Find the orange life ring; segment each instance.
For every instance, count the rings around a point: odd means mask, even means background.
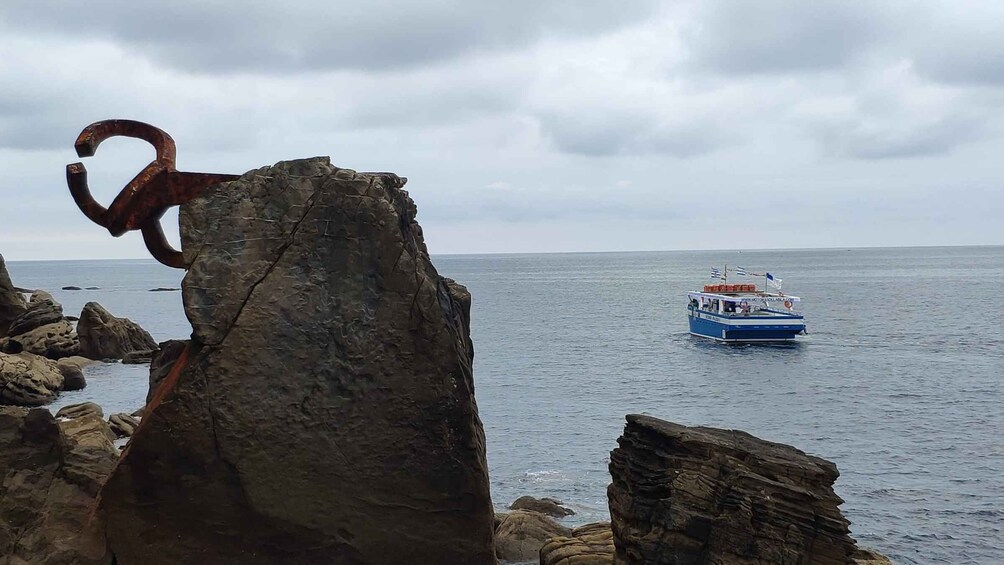
[[[786,300],[784,301],[784,305],[787,309],[791,309],[792,307],[792,303],[790,300]]]

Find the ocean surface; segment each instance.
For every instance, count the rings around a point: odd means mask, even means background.
[[[500,510],[520,495],[551,496],[563,500],[578,513],[566,522],[571,525],[607,518],[608,457],[629,413],[642,413],[685,424],[742,429],[762,438],[785,443],[835,462],[842,473],[835,486],[855,539],[901,563],[1004,564],[1004,247],[439,256],[433,258],[440,272],[467,285],[473,295],[476,394],[487,437],[493,499]],[[178,287],[183,273],[149,261],[12,262],[7,265],[16,286],[48,289],[72,316],[88,301],[98,301],[113,313],[140,322],[158,341],[189,336],[179,292],[148,292],[153,287]],[[801,296],[810,334],[796,346],[741,346],[716,344],[687,334],[685,293],[708,282],[709,268],[726,264],[768,270],[784,280],[784,291]],[[52,407],[89,400],[102,404],[106,414],[140,408],[147,392],[147,366],[108,364],[86,368],[87,389],[64,394]],[[91,291],[61,291],[66,285],[101,287]]]

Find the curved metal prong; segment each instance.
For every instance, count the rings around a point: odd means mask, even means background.
[[[186,269],[187,265],[184,260],[183,253],[174,249],[167,240],[160,223],[159,219],[163,212],[162,210],[159,215],[146,223],[142,226],[141,231],[146,247],[153,257],[163,264],[170,267],[182,269]]]
[[[78,156],[83,157],[93,156],[101,142],[111,137],[120,136],[142,139],[154,146],[157,154],[157,160],[164,166],[170,168],[174,166],[176,161],[176,146],[172,137],[160,129],[146,123],[130,120],[113,119],[100,121],[91,124],[82,130],[74,144]]]
[[[74,163],[66,166],[66,172],[67,182],[72,196],[79,209],[92,221],[100,225],[105,226],[108,212],[103,206],[94,200],[89,190],[87,183],[87,174],[86,169],[82,163]]]

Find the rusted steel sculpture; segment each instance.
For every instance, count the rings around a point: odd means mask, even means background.
[[[175,142],[166,132],[146,123],[130,120],[104,120],[88,125],[79,135],[75,143],[76,153],[81,157],[93,156],[101,142],[115,136],[133,137],[147,141],[156,148],[156,158],[127,184],[107,209],[93,199],[87,183],[87,174],[83,163],[68,164],[66,168],[67,182],[74,200],[83,213],[94,222],[108,229],[112,236],[118,237],[130,230],[140,230],[147,248],[156,259],[165,265],[177,268],[187,268],[181,252],[174,249],[166,239],[159,220],[169,207],[183,204],[195,198],[212,185],[236,179],[240,175],[182,172],[175,170],[176,156]]]

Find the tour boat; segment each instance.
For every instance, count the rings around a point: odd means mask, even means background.
[[[804,317],[795,310],[795,305],[800,302],[800,297],[783,294],[779,289],[779,281],[767,272],[766,281],[778,287],[777,293],[758,290],[755,284],[706,284],[701,292],[689,292],[688,316],[690,333],[722,342],[743,343],[791,342],[798,336],[806,333]],[[717,269],[713,269],[713,277],[724,278]],[[748,274],[743,268],[736,268],[740,274]]]

